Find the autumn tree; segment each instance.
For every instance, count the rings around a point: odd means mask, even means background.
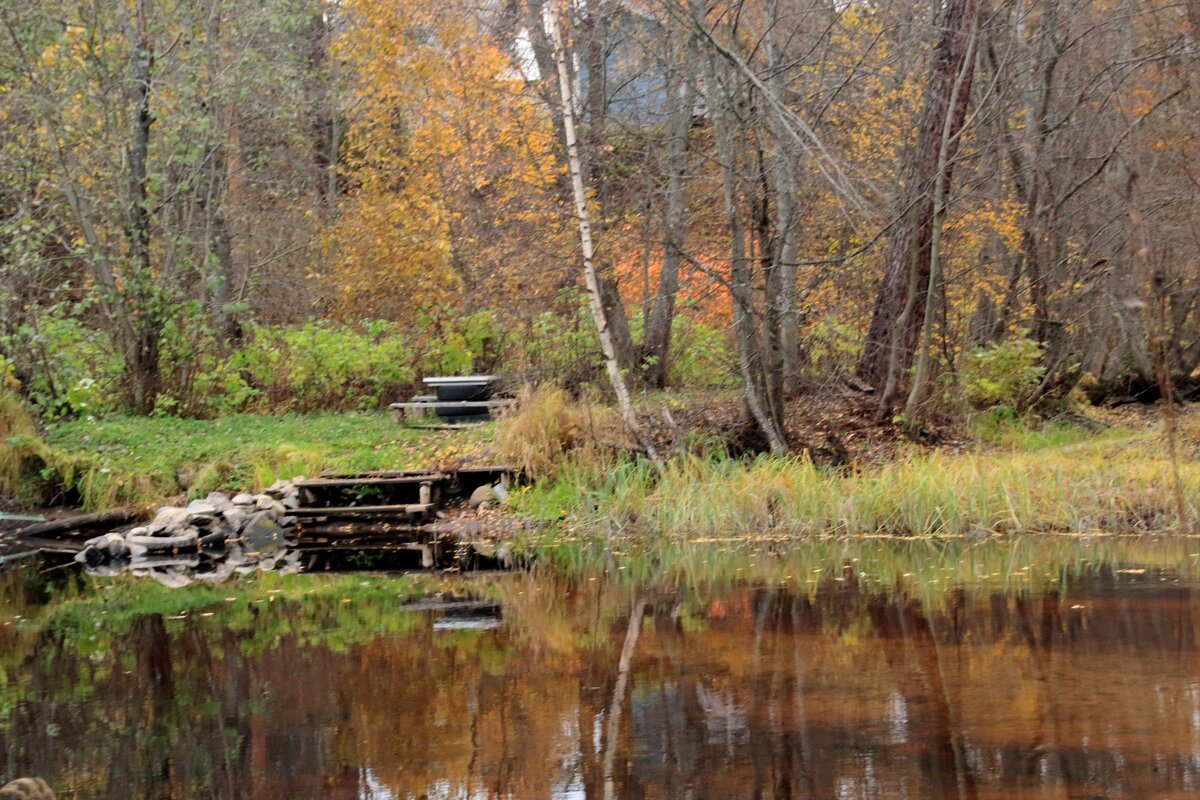
[[[346,312],[409,320],[419,311],[451,302],[477,308],[509,299],[524,303],[553,296],[554,273],[561,268],[559,218],[565,211],[554,189],[560,168],[551,125],[536,99],[526,94],[524,80],[478,20],[460,5],[397,2],[347,2],[341,8],[346,27],[335,40],[335,52],[352,78],[354,100],[348,119],[342,174],[347,186],[331,234],[333,277],[340,307]]]

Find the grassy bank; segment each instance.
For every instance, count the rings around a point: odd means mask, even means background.
[[[432,431],[396,426],[386,414],[235,415],[212,420],[119,417],[73,421],[52,427],[46,437],[48,467],[54,480],[76,495],[83,508],[98,509],[120,505],[154,504],[179,495],[201,496],[215,489],[258,489],[280,478],[314,475],[322,470],[357,471],[412,468],[452,462],[485,448],[492,432],[487,427],[455,431]]]
[[[90,509],[200,495],[217,488],[260,488],[280,478],[332,469],[350,471],[447,465],[461,460],[522,462],[533,471],[536,482],[514,494],[508,506],[515,514],[552,523],[530,546],[541,549],[577,537],[703,542],[709,540],[786,541],[795,537],[888,536],[973,536],[1006,532],[1125,533],[1175,530],[1174,475],[1160,426],[1152,413],[1124,418],[1101,431],[1078,424],[995,422],[975,425],[971,439],[953,447],[900,446],[885,459],[837,469],[815,465],[805,457],[730,458],[712,453],[677,455],[659,469],[600,439],[615,431],[608,414],[550,393],[526,398],[519,414],[500,425],[454,431],[430,431],[396,426],[383,414],[260,416],[237,415],[210,421],[119,417],[66,423],[53,427],[46,436],[49,470]],[[1194,530],[1200,498],[1200,464],[1193,459],[1200,415],[1194,408],[1183,418],[1180,474],[1190,530]]]
[[[514,499],[518,512],[549,521],[559,520],[573,530],[603,530],[616,537],[645,536],[685,539],[868,535],[955,536],[1024,531],[1070,532],[1141,532],[1174,529],[1173,470],[1161,431],[1153,424],[1118,426],[1097,434],[1075,425],[1047,425],[1038,430],[1014,424],[987,428],[985,438],[958,450],[907,450],[888,462],[841,470],[817,467],[803,457],[746,459],[676,457],[659,470],[644,462],[621,458],[609,464],[575,458],[561,466],[555,478],[526,490]],[[1200,500],[1200,464],[1189,458],[1179,467],[1192,530]]]

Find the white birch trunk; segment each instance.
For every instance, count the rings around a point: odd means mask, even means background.
[[[658,462],[658,456],[651,442],[642,432],[635,415],[629,391],[620,367],[602,299],[594,262],[594,250],[589,219],[587,196],[584,184],[575,123],[575,101],[564,41],[560,31],[558,13],[565,10],[560,3],[546,16],[553,47],[559,81],[564,133],[579,228],[586,286],[590,309],[597,328],[599,341],[609,377],[625,424],[636,441],[654,461]]]

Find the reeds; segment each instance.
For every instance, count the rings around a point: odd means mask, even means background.
[[[1174,524],[1171,463],[1151,432],[1137,432],[1055,447],[1007,452],[927,453],[849,473],[818,468],[805,458],[762,457],[752,460],[676,458],[659,471],[633,460],[600,471],[577,465],[563,470],[556,484],[530,493],[546,492],[565,505],[558,514],[598,528],[685,538],[720,536],[811,535],[864,535],[951,536],[1024,531],[1129,533],[1165,530]],[[1180,468],[1188,513],[1194,520],[1200,499],[1200,465],[1185,462]],[[528,508],[542,507],[538,516],[554,517],[537,496],[519,499]],[[564,480],[575,489],[565,493]]]

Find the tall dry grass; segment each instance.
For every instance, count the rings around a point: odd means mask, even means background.
[[[537,486],[517,500],[537,516],[550,519],[567,518],[606,530],[682,538],[889,534],[911,536],[949,536],[1022,531],[1083,532],[1136,532],[1169,530],[1176,527],[1171,464],[1155,431],[1135,431],[1046,448],[922,454],[848,473],[818,468],[804,458],[708,459],[679,456],[659,469],[629,459],[601,470],[580,468],[562,471],[562,479],[548,486]],[[1180,468],[1189,526],[1194,526],[1200,504],[1200,464],[1187,460]]]
[[[27,459],[33,454],[37,444],[37,429],[33,419],[18,396],[10,390],[0,388],[0,495],[11,496],[17,495],[21,488],[22,476]]]
[[[585,464],[601,467],[612,463],[616,452],[629,449],[633,445],[612,409],[594,404],[589,399],[575,399],[559,385],[549,383],[536,386],[527,386],[520,391],[516,410],[499,424],[495,440],[496,453],[508,463],[520,467],[529,477],[541,480],[553,479],[567,466]]]

